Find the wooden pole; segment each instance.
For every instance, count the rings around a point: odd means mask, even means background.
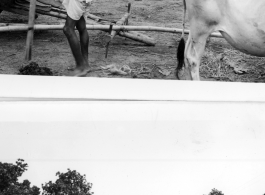
[[[146,35],[145,35],[131,31],[131,32],[118,31],[120,32],[118,33],[120,36],[124,36],[125,37],[133,40],[139,42],[143,43],[149,46],[155,46],[156,42],[153,38],[151,38]]]
[[[128,23],[128,19],[131,13],[130,10],[131,12],[131,5],[129,2],[128,7],[128,11],[121,19],[116,22],[116,25],[123,25],[127,23]],[[110,38],[106,45],[105,59],[106,58],[107,58],[109,47],[110,43],[117,34],[119,32],[116,30],[112,30],[110,34]]]
[[[26,51],[25,60],[27,60],[27,61],[31,60],[32,54],[32,48],[34,33],[35,14],[36,8],[36,0],[31,0],[30,3],[29,17],[28,26],[28,30],[26,44]]]
[[[116,25],[124,25],[128,19],[128,18],[130,15],[130,13],[126,13],[121,19],[116,22]],[[117,30],[112,30],[111,35],[111,40],[116,36],[117,32]]]
[[[128,10],[127,11],[129,15],[131,11],[131,3],[128,3]],[[126,22],[125,20],[125,25],[126,25],[130,24],[128,23],[129,19],[127,18]]]
[[[109,47],[110,41],[108,41],[106,47],[105,58],[107,58]],[[111,34],[113,26],[113,24],[111,24],[109,30],[110,35]]]
[[[98,23],[104,22],[115,23],[116,21],[115,20],[105,19],[102,18],[97,16],[90,13],[86,13],[86,17],[89,19],[96,21]]]

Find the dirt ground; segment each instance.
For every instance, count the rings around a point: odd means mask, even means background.
[[[135,78],[158,79],[176,79],[175,75],[176,59],[176,49],[179,39],[179,34],[155,32],[140,32],[157,40],[156,46],[150,46],[117,36],[111,44],[109,51],[108,58],[105,60],[105,44],[102,37],[107,33],[100,31],[90,31],[89,63],[94,70],[86,75],[89,77],[112,77]],[[240,82],[265,82],[265,59],[247,55],[235,50],[224,40],[220,38],[211,38],[207,44],[207,48],[203,57],[201,67],[200,73],[202,80],[210,80]],[[182,0],[95,0],[91,8],[91,13],[104,18],[117,20],[121,18],[127,10],[127,5],[130,1],[132,5],[132,14],[129,20],[129,25],[169,27],[181,28],[183,9]],[[55,76],[60,76],[68,73],[68,68],[74,67],[75,63],[67,41],[62,31],[35,31],[33,49],[33,61],[37,63],[41,66],[50,68]],[[18,74],[21,67],[26,65],[23,61],[25,54],[26,32],[9,32],[7,33],[0,33],[0,74]],[[0,23],[27,23],[27,17],[3,11],[0,16]],[[37,24],[64,24],[64,20],[48,16],[40,15],[36,21]],[[111,64],[115,64],[115,67],[124,68],[126,74],[118,74],[109,70]]]

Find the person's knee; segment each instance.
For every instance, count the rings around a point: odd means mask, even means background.
[[[63,31],[66,36],[71,36],[72,34],[73,32],[74,34],[74,30],[70,27],[66,25],[63,27]]]

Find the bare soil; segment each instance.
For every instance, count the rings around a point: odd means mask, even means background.
[[[105,60],[105,45],[103,38],[106,33],[101,31],[89,31],[90,40],[89,51],[89,63],[94,70],[86,75],[89,77],[111,77],[134,78],[159,79],[176,79],[175,75],[176,61],[176,49],[180,36],[179,34],[155,32],[140,32],[157,40],[156,47],[150,46],[117,36],[111,44],[109,51],[108,58]],[[202,80],[210,80],[240,82],[265,82],[265,59],[247,55],[233,49],[225,40],[218,38],[211,38],[207,44],[207,48],[203,57],[200,73]],[[91,13],[107,19],[119,20],[127,10],[127,3],[132,2],[132,14],[129,20],[129,25],[170,27],[181,28],[183,9],[182,0],[95,0],[91,8]],[[55,76],[59,76],[67,74],[69,68],[75,67],[75,63],[67,41],[62,31],[35,31],[34,37],[33,54],[32,52],[33,59],[39,66],[50,68]],[[7,33],[0,33],[0,74],[19,74],[19,69],[26,65],[24,61],[26,40],[26,32],[9,32]],[[3,11],[0,16],[0,23],[27,23],[27,17]],[[64,24],[64,20],[39,14],[36,24]],[[110,71],[109,67],[114,67],[126,69],[126,74],[121,74],[118,72]]]

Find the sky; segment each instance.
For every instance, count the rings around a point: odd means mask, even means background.
[[[214,187],[227,195],[263,195],[265,191],[265,124],[259,112],[254,113],[253,110],[264,109],[255,104],[247,104],[243,106],[239,104],[230,105],[209,103],[204,104],[184,102],[166,103],[158,103],[126,102],[122,103],[112,102],[51,103],[28,103],[23,103],[0,103],[1,110],[0,119],[0,158],[1,162],[15,163],[18,158],[23,158],[28,165],[28,169],[19,180],[29,179],[33,185],[40,187],[46,182],[56,180],[56,172],[66,172],[68,168],[76,170],[81,174],[86,174],[87,181],[93,183],[92,191],[97,195],[162,195],[199,195],[208,194]]]

